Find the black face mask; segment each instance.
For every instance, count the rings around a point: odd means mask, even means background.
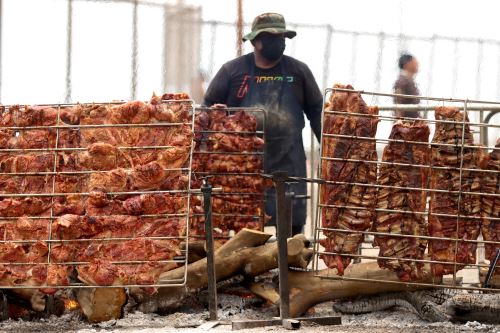
[[[263,57],[270,61],[276,61],[281,58],[284,52],[286,46],[285,43],[285,38],[280,36],[272,35],[267,35],[260,37],[262,48],[261,53]]]

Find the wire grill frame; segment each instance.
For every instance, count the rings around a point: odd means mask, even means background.
[[[191,190],[191,171],[194,143],[192,134],[191,141],[186,145],[188,157],[185,166],[177,168],[164,168],[163,172],[180,172],[188,177],[185,190],[161,190],[106,192],[107,196],[154,194],[184,194],[185,206],[185,212],[178,213],[146,214],[129,215],[135,218],[169,218],[176,217],[184,220],[184,235],[174,236],[120,237],[63,239],[52,239],[52,221],[61,216],[54,216],[53,205],[55,197],[76,195],[81,196],[88,196],[91,192],[61,193],[55,193],[55,180],[57,175],[84,175],[109,172],[109,170],[58,171],[57,153],[63,151],[88,151],[87,147],[58,148],[59,140],[59,133],[60,129],[69,130],[119,128],[164,128],[184,126],[189,126],[190,132],[194,134],[194,101],[190,99],[163,99],[160,103],[164,105],[182,103],[188,105],[188,119],[184,122],[168,122],[144,123],[75,125],[69,124],[61,125],[61,109],[79,106],[100,105],[108,107],[122,105],[128,101],[118,101],[99,103],[70,103],[48,104],[35,104],[39,107],[57,109],[56,125],[38,126],[10,126],[0,127],[3,130],[21,131],[36,130],[56,130],[55,148],[21,149],[0,149],[0,153],[5,152],[10,153],[45,152],[54,154],[53,170],[48,172],[14,172],[0,173],[4,176],[52,176],[52,193],[1,193],[0,198],[13,197],[51,197],[50,216],[1,216],[0,221],[7,220],[13,221],[20,218],[48,220],[48,239],[0,240],[0,245],[5,243],[22,244],[45,242],[48,248],[47,257],[47,262],[0,262],[0,265],[22,265],[26,266],[47,265],[62,265],[75,266],[88,264],[91,262],[55,262],[51,261],[51,244],[78,243],[86,242],[91,243],[122,242],[136,239],[145,240],[174,240],[185,242],[185,248],[179,251],[183,254],[168,260],[132,260],[106,261],[112,264],[123,265],[145,264],[149,263],[162,264],[176,264],[185,268],[182,278],[170,280],[160,278],[156,283],[99,285],[72,281],[67,285],[27,285],[23,284],[7,285],[1,285],[1,289],[39,289],[98,288],[121,287],[154,288],[168,286],[182,286],[186,284],[187,278],[187,262],[189,246],[189,215],[191,204],[191,194],[197,190]],[[158,145],[156,146],[114,146],[119,150],[163,150],[179,147],[174,145],[164,146]],[[14,106],[2,105],[2,113]],[[92,215],[92,217],[108,217],[111,215]],[[134,170],[122,168],[125,172]]]
[[[490,128],[499,129],[500,125],[483,122],[483,111],[491,110],[493,116],[500,107],[500,103],[493,102],[431,97],[419,97],[423,102],[437,102],[437,105],[396,105],[381,109],[386,111],[407,110],[420,110],[433,111],[437,106],[441,106],[447,103],[458,103],[457,107],[466,115],[476,111],[480,111],[480,122],[466,122],[466,116],[461,122],[432,119],[425,119],[427,124],[450,123],[461,125],[461,141],[455,144],[444,144],[428,142],[414,142],[374,137],[359,137],[355,136],[325,133],[324,124],[325,114],[347,114],[341,110],[325,110],[327,99],[329,95],[337,91],[355,93],[365,96],[380,96],[389,98],[400,97],[415,97],[407,95],[371,92],[334,87],[325,90],[322,117],[322,136],[320,148],[319,177],[327,184],[342,184],[364,186],[379,188],[388,188],[421,191],[425,191],[427,195],[432,192],[452,193],[458,195],[458,205],[456,214],[442,214],[430,212],[428,198],[425,211],[419,212],[390,209],[381,209],[375,206],[375,212],[419,214],[426,216],[441,216],[458,219],[455,232],[458,236],[459,220],[468,218],[480,221],[488,220],[493,221],[500,221],[498,217],[484,216],[481,212],[476,216],[463,215],[459,213],[463,195],[499,198],[500,193],[485,193],[481,190],[470,192],[464,191],[461,185],[458,191],[446,191],[429,188],[428,183],[426,187],[418,188],[413,188],[402,186],[357,183],[332,180],[326,180],[322,169],[323,161],[353,162],[358,163],[376,164],[378,170],[382,164],[405,167],[424,168],[430,170],[451,169],[460,173],[459,185],[462,183],[462,172],[467,171],[471,173],[489,174],[498,175],[500,171],[496,170],[473,169],[464,167],[464,148],[483,150],[488,152],[500,149],[499,147],[484,145],[484,133]],[[322,250],[319,241],[325,231],[337,233],[362,234],[364,238],[376,236],[384,236],[432,240],[445,240],[454,245],[454,257],[457,257],[458,243],[472,243],[481,246],[488,244],[500,247],[500,241],[485,241],[479,233],[478,239],[461,239],[450,237],[440,237],[398,234],[387,232],[379,232],[374,229],[366,230],[353,230],[348,228],[344,229],[322,226],[322,210],[329,207],[340,208],[358,209],[362,210],[367,208],[355,204],[349,205],[326,205],[321,193],[321,184],[317,189],[318,200],[314,222],[314,252],[312,270],[317,277],[328,279],[338,279],[379,283],[391,283],[482,291],[500,290],[493,288],[484,288],[476,284],[460,285],[457,277],[458,265],[468,268],[486,268],[490,266],[480,261],[477,255],[475,264],[464,264],[456,260],[441,262],[427,257],[427,249],[424,259],[392,257],[383,257],[378,253],[374,255],[363,254],[362,250],[367,248],[360,244],[358,253],[350,254]],[[358,140],[366,140],[380,144],[387,144],[391,142],[408,143],[430,147],[451,147],[460,149],[460,167],[452,168],[430,165],[390,162],[383,161],[380,152],[376,161],[371,161],[346,158],[335,158],[331,156],[324,156],[323,148],[326,143],[325,138],[348,138]],[[348,257],[359,260],[364,259],[369,261],[383,259],[434,264],[439,263],[454,266],[452,279],[433,278],[431,283],[415,281],[384,280],[365,278],[354,278],[336,275],[333,270],[322,270],[320,260],[322,255],[336,255],[342,257]],[[481,144],[472,146],[465,144],[465,130],[466,126],[479,128]],[[401,117],[382,115],[370,115],[358,113],[349,113],[349,115],[363,117],[375,117],[379,122],[388,121],[393,123],[397,120],[414,120],[414,118]],[[369,248],[378,251],[378,247]],[[487,117],[487,122],[492,117]]]
[[[230,134],[245,136],[256,136],[262,139],[264,142],[262,149],[256,151],[240,152],[212,151],[207,149],[203,150],[194,150],[193,155],[217,155],[254,156],[260,159],[261,168],[253,172],[219,172],[192,170],[192,176],[203,178],[239,176],[259,177],[264,173],[265,159],[265,147],[266,143],[265,136],[266,112],[264,109],[256,107],[231,107],[217,108],[198,106],[194,109],[196,113],[218,111],[226,111],[227,115],[232,115],[239,111],[242,111],[255,117],[257,121],[257,129],[255,132],[249,131],[237,131],[223,130],[219,131],[213,130],[205,130],[197,131],[195,126],[194,134],[200,134],[201,138],[197,140],[200,144],[209,140],[207,136],[211,134]],[[218,198],[226,196],[255,197],[254,202],[260,202],[260,214],[218,213],[212,211],[212,217],[221,217],[248,218],[256,221],[260,221],[260,226],[259,230],[263,230],[266,221],[265,206],[265,191],[262,193],[250,192],[222,191],[212,194],[212,198]],[[214,234],[214,239],[226,240],[230,238],[232,230],[229,230],[229,235]],[[191,214],[191,218],[201,217],[205,214]],[[191,238],[199,238],[203,239],[204,235],[192,235]],[[218,187],[218,183],[213,185]],[[203,197],[200,193],[199,198]]]

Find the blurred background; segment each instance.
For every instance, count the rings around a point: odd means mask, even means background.
[[[239,48],[237,22],[241,20],[243,33],[247,32],[254,17],[263,12],[279,12],[284,15],[290,27],[298,32],[297,38],[288,41],[286,53],[308,64],[322,89],[336,82],[349,83],[360,89],[390,92],[398,73],[397,58],[403,50],[414,54],[420,62],[420,73],[416,79],[423,94],[447,97],[455,96],[491,100],[500,100],[500,45],[494,25],[499,6],[497,1],[414,1],[392,0],[379,1],[363,0],[346,1],[254,0],[170,0],[1,0],[1,28],[0,101],[5,104],[14,103],[68,102],[134,98],[148,99],[154,91],[187,91],[200,103],[204,88],[223,63],[235,57]],[[251,44],[244,43],[243,53],[251,52]]]

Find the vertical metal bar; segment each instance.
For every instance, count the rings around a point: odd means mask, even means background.
[[[0,321],[4,321],[9,319],[8,312],[8,300],[5,294],[5,293],[0,290]]]
[[[0,102],[1,104],[2,96],[2,83],[3,79],[2,74],[3,74],[2,65],[2,56],[3,46],[2,48],[3,40],[2,36],[3,32],[3,0],[0,0]]]
[[[454,43],[454,54],[453,65],[452,80],[451,84],[452,88],[451,90],[452,90],[451,96],[456,96],[457,92],[458,72],[459,52],[459,39],[457,38]]]
[[[331,51],[332,40],[334,30],[331,24],[326,26],[327,31],[323,62],[322,90],[326,89],[328,85],[329,76]],[[316,194],[318,185],[314,183],[309,183],[308,185],[310,190],[311,198],[310,202],[311,236],[314,232],[315,218],[314,220],[315,212],[315,208],[318,199]],[[313,131],[311,131],[310,142],[311,142],[310,147],[310,171],[309,169],[310,178],[315,178],[316,151],[315,146],[315,135]]]
[[[291,237],[292,235],[292,228],[293,222],[292,217],[293,205],[293,201],[294,193],[290,191],[290,188],[289,190],[285,192],[285,199],[286,211],[285,215],[288,222],[287,228],[286,230],[287,234],[287,238]]]
[[[237,36],[236,44],[237,56],[241,56],[243,53],[243,43],[242,39],[243,35],[243,0],[237,0],[237,21],[236,38]]]
[[[210,320],[217,320],[217,301],[216,278],[214,255],[214,241],[213,236],[212,213],[212,187],[205,178],[201,190],[203,194],[204,202],[205,224],[205,230],[207,259],[208,297]]]
[[[482,76],[481,74],[482,70],[483,54],[484,44],[483,40],[479,40],[478,43],[477,65],[476,78],[476,90],[475,95],[476,99],[479,99],[481,92],[481,88]],[[484,142],[484,127],[481,126],[479,129],[480,133],[479,137],[481,143]],[[480,110],[479,115],[479,122],[483,124],[484,116],[484,110]]]
[[[131,95],[130,93],[131,100],[135,100],[137,92],[137,81],[138,59],[138,0],[134,0],[133,6],[132,27],[132,42],[131,65]]]
[[[350,77],[351,75],[350,82],[354,87],[355,85],[356,72],[357,52],[357,43],[359,34],[356,32],[352,34],[351,57],[350,64],[351,62],[350,71],[351,69]]]
[[[500,249],[497,249],[497,251],[495,257],[491,261],[485,280],[483,286],[483,288],[490,288],[490,283],[492,276],[493,276],[498,263],[500,260]]]
[[[4,1],[0,0],[0,105],[2,102],[2,83],[3,79],[2,74],[3,74],[2,67],[2,54],[3,46],[2,48],[3,40],[2,36],[3,32],[3,2]]]
[[[277,205],[276,218],[276,222],[278,246],[279,285],[280,305],[280,319],[286,319],[289,317],[289,297],[288,274],[287,232],[286,231],[288,227],[288,222],[286,218],[286,209],[285,182],[288,176],[287,172],[278,171],[273,173],[273,180],[276,191],[276,199]]]
[[[436,37],[434,34],[431,39],[431,47],[429,61],[427,76],[427,82],[428,84],[427,89],[426,96],[431,96],[432,92],[433,72],[434,65],[435,51]],[[428,115],[429,111],[425,109],[424,114],[424,119],[428,119]]]
[[[487,126],[482,126],[479,128],[480,136],[480,141],[482,145],[488,146]],[[480,110],[479,113],[479,123],[484,123],[484,110]]]
[[[215,64],[214,65],[215,57],[215,53],[216,33],[217,23],[214,21],[210,22],[211,26],[210,32],[211,31],[210,41],[209,46],[210,44],[209,62],[208,67],[208,74],[209,78],[212,78]]]
[[[374,77],[375,85],[375,91],[380,91],[381,83],[381,76],[383,64],[383,52],[385,40],[385,35],[382,31],[379,35],[379,51],[377,59],[375,78]],[[378,102],[378,97],[375,97],[375,102]]]
[[[323,68],[322,85],[322,89],[326,89],[328,84],[329,74],[329,65],[330,61],[331,49],[332,37],[334,29],[331,25],[327,25],[327,29],[326,40],[323,59]]]
[[[67,26],[66,31],[67,29],[66,50],[66,66],[65,89],[65,103],[70,103],[72,99],[71,94],[72,96],[72,44],[73,10],[73,0],[67,0]]]
[[[292,39],[286,44],[290,46],[287,48],[289,51],[289,55],[294,57],[296,48],[297,43],[297,39],[295,38],[293,39]],[[289,26],[290,26],[289,29],[294,31],[298,28],[296,24],[290,23]]]
[[[496,93],[497,91],[496,98],[498,100],[500,100],[500,42],[498,42],[497,45],[497,69],[496,88]]]
[[[57,154],[58,143],[60,135],[59,127],[56,130],[56,137],[53,164],[54,162],[53,171],[53,175],[51,175],[52,181],[52,187],[51,185],[52,191],[51,202],[50,215],[51,221],[53,221],[54,215],[54,210],[55,196],[54,196],[56,184],[56,178],[55,174],[57,173],[58,165],[58,152]],[[52,237],[52,223],[49,223],[48,237],[47,248],[48,246],[47,259],[48,264],[47,269],[51,268],[50,267],[51,261]],[[59,126],[61,124],[60,120],[61,106],[57,107],[57,112],[56,125]]]
[[[482,69],[483,53],[484,40],[479,40],[478,43],[477,65],[476,78],[476,84],[475,99],[479,99],[481,91],[481,80],[482,78],[481,73]]]
[[[460,227],[459,229],[460,220],[459,216],[461,213],[462,196],[463,188],[462,190],[463,184],[463,168],[464,158],[465,134],[468,102],[465,99],[464,103],[464,107],[462,124],[461,139],[460,155],[459,178],[459,189],[457,207],[456,230],[455,240],[454,259],[453,281],[453,285],[457,284],[456,274],[457,272],[457,263],[458,245],[459,233]]]
[[[320,232],[319,228],[321,224],[321,211],[322,207],[318,204],[316,206],[313,235],[314,239],[313,248],[313,256],[312,269],[315,274],[319,272],[319,244]],[[321,134],[319,151],[318,170],[318,177],[320,180],[323,175],[322,166],[322,162],[324,145],[326,145],[325,132],[324,126],[325,120],[325,106],[327,99],[327,92],[328,91],[324,90],[323,95],[323,108],[321,116]],[[316,191],[318,203],[321,203],[324,201],[323,194],[324,191],[322,191],[321,186],[328,186],[325,184],[321,184],[317,186],[317,191]]]
[[[315,135],[313,131],[311,129],[310,142],[310,171],[309,169],[310,178],[315,178],[315,163],[316,159],[315,144]],[[314,208],[316,201],[315,193],[315,188],[316,184],[312,183],[306,184],[309,188],[309,192],[311,196],[311,198],[309,202],[310,206],[311,231],[310,229],[311,235],[312,235],[314,228],[314,222],[313,218],[314,214]],[[304,233],[305,231],[305,225],[304,227]]]
[[[167,62],[168,44],[167,37],[168,15],[168,5],[164,5],[163,8],[163,32],[162,37],[163,41],[162,56],[162,92],[166,92],[167,90],[167,72],[168,66]]]

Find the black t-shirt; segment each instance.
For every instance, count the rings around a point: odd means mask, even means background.
[[[256,67],[253,52],[225,63],[213,79],[209,86],[205,95],[205,105],[210,106],[214,104],[225,104],[229,107],[261,107],[269,113],[266,119],[266,134],[268,138],[301,137],[301,131],[304,126],[304,114],[306,115],[317,138],[319,139],[321,130],[321,115],[323,98],[320,90],[310,70],[307,65],[289,56],[283,56],[282,60],[273,68],[265,69]]]

